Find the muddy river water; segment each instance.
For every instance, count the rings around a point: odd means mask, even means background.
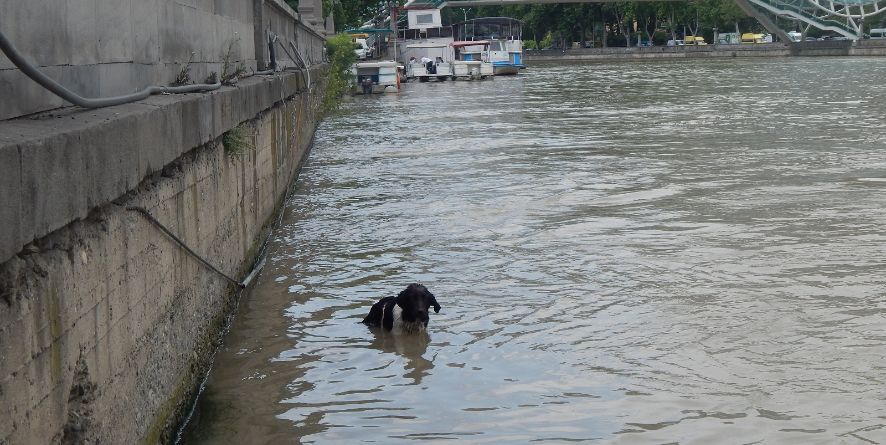
[[[886,81],[886,58],[792,58],[537,65],[515,77],[478,82],[408,83],[400,94],[350,99],[317,129],[315,144],[270,243],[268,263],[252,292],[245,296],[202,395],[185,443],[574,443],[886,443]],[[412,281],[424,283],[443,305],[424,336],[383,336],[358,323],[378,298],[395,294]]]

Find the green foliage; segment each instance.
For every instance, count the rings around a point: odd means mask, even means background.
[[[195,53],[191,52],[188,59],[187,63],[183,66],[172,85],[173,86],[181,86],[190,84],[192,81],[190,74],[191,66],[193,59],[194,54]]]
[[[637,40],[636,32],[640,32],[644,41],[657,31],[666,30],[668,40],[672,31],[677,38],[684,36],[684,26],[686,33],[704,35],[710,42],[715,26],[721,32],[734,32],[737,26],[743,29],[757,29],[760,25],[742,11],[733,0],[690,0],[685,2],[673,1],[623,2],[568,4],[539,4],[478,7],[469,12],[469,16],[508,16],[524,21],[523,34],[524,41],[536,41],[539,48],[579,41],[594,40],[599,43],[604,29],[608,31],[605,37],[609,45],[635,45]],[[657,43],[661,41],[662,35],[660,31],[653,40]],[[462,15],[460,8],[457,15]]]
[[[333,11],[333,1],[331,0],[323,0],[321,1],[322,13],[322,17],[326,18],[330,17],[329,16]]]
[[[253,149],[254,145],[252,141],[252,132],[250,127],[246,122],[241,124],[224,133],[222,138],[222,142],[226,153],[231,160],[237,159],[243,156],[247,150]]]
[[[245,63],[241,61],[238,65],[234,59],[234,45],[238,43],[240,39],[236,38],[230,41],[226,51],[223,55],[223,66],[221,78],[222,83],[227,84],[231,84],[236,83],[240,76],[246,73],[246,67]]]
[[[666,44],[667,40],[669,40],[671,36],[663,32],[656,32],[655,34],[654,32],[652,43],[657,46],[662,46]]]
[[[379,2],[372,0],[338,0],[331,1],[330,10],[332,10],[335,21],[336,31],[342,31],[346,29],[359,27],[366,21],[376,16],[379,12]],[[327,6],[324,2],[324,15],[327,14]],[[400,5],[404,2],[400,0]]]
[[[546,49],[552,46],[553,41],[553,37],[551,32],[547,32],[544,36],[541,41],[539,41],[538,45],[540,49]]]
[[[334,3],[341,3],[340,1],[328,0],[321,0],[322,10],[322,17],[327,18],[332,13],[336,12],[336,8]],[[285,0],[286,4],[298,12],[298,0]],[[336,15],[336,20],[338,20],[337,13]]]
[[[328,111],[334,108],[338,103],[339,98],[349,89],[351,82],[350,66],[356,61],[356,56],[353,49],[353,44],[350,36],[346,34],[339,34],[327,40],[327,53],[330,61],[329,66],[329,74],[327,87],[323,101],[323,108]]]

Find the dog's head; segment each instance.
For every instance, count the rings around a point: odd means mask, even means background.
[[[433,305],[435,314],[439,312],[441,308],[433,295],[422,284],[413,283],[398,294],[397,303],[402,310],[402,318],[405,323],[413,323],[420,322],[423,326],[427,326],[429,319],[429,308]]]

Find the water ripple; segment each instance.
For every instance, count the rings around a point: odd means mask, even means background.
[[[886,285],[886,194],[883,60],[869,58],[680,61],[551,65],[534,68],[516,78],[441,84],[408,84],[399,96],[356,98],[318,128],[314,148],[270,248],[272,256],[252,295],[245,300],[201,401],[201,418],[189,435],[191,442],[266,443],[440,442],[489,443],[723,443],[829,443],[886,441]],[[374,333],[358,322],[373,302],[415,280],[427,284],[444,307],[432,317],[429,336],[403,337]]]

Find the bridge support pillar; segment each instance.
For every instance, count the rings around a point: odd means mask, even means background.
[[[320,33],[324,33],[326,28],[326,24],[323,17],[322,4],[322,0],[300,0],[298,6],[298,11],[301,21],[307,24],[316,31]]]

